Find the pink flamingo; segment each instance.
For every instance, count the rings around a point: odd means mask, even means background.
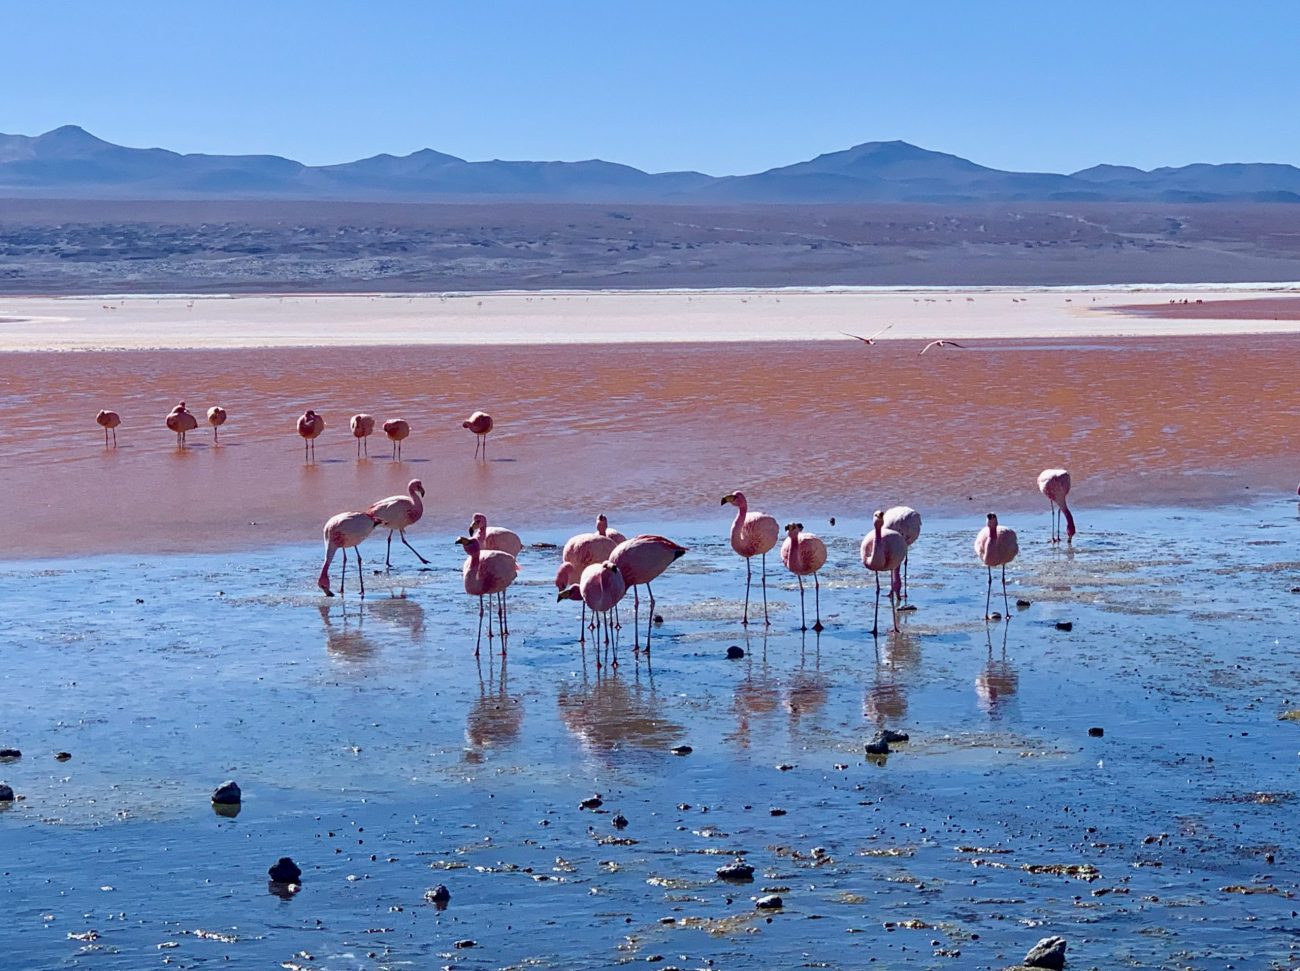
[[[363,442],[365,446],[365,453],[368,457],[368,437],[373,433],[375,426],[375,420],[373,416],[363,413],[353,415],[350,421],[351,433],[357,441],[357,457],[361,457]]]
[[[562,594],[571,586],[575,586],[581,577],[581,570],[574,564],[566,561],[562,561],[557,571],[554,581],[558,593]],[[586,622],[585,617],[586,609],[585,602],[583,602],[580,620],[580,643],[585,643]],[[565,599],[574,599],[564,596],[557,596],[557,601]],[[577,599],[581,600],[580,595]]]
[[[406,420],[398,418],[385,421],[381,427],[388,438],[393,444],[393,461],[400,461],[401,457],[402,442],[410,435],[410,425]]]
[[[311,456],[314,459],[314,442],[321,434],[325,427],[324,418],[309,408],[297,421],[297,432],[304,440],[304,458],[306,462],[309,449]]]
[[[596,526],[596,530],[600,535],[605,536],[613,540],[616,545],[625,541],[627,537],[619,531],[609,527],[607,518],[603,513],[597,516]]]
[[[479,448],[481,444],[484,461],[486,458],[486,436],[493,430],[494,422],[489,414],[475,410],[467,420],[462,423],[462,427],[468,429],[476,435],[476,449],[475,458],[479,456]]]
[[[580,599],[593,614],[596,624],[596,637],[599,638],[602,620],[604,627],[604,645],[611,644],[609,614],[626,594],[627,585],[616,566],[610,560],[590,565],[584,570],[578,583],[570,586],[557,595],[557,600],[568,599]],[[612,666],[618,667],[616,654]],[[596,666],[600,666],[599,655]]]
[[[593,563],[599,563],[609,559],[617,543],[611,538],[598,532],[591,532],[575,535],[566,542],[562,552],[562,560],[573,564],[580,572]]]
[[[344,585],[346,570],[347,548],[356,548],[357,571],[362,598],[365,594],[359,544],[371,535],[378,522],[369,512],[345,512],[330,518],[323,527],[323,534],[326,547],[326,556],[318,580],[318,585],[327,596],[333,597],[329,584],[328,572],[335,552],[342,549],[342,566],[340,576],[340,595],[344,594]]]
[[[889,598],[893,615],[893,631],[899,632],[896,598],[901,594],[901,583],[900,568],[907,554],[907,543],[901,534],[884,526],[884,513],[878,509],[873,515],[873,531],[866,534],[862,542],[860,550],[863,566],[875,573],[876,593],[872,635],[878,634],[878,615],[880,592],[880,574],[885,571],[891,574]]]
[[[1006,564],[1012,561],[1018,553],[1018,545],[1016,533],[1008,527],[999,526],[996,514],[989,512],[987,516],[987,524],[978,534],[974,543],[974,550],[978,558],[988,567],[988,590],[986,594],[986,620],[998,619],[996,615],[990,613],[991,586],[993,581],[992,568],[1002,566],[1002,584],[1007,622],[1011,619],[1006,588]]]
[[[480,512],[473,515],[468,534],[473,538],[478,539],[483,549],[501,551],[517,558],[523,549],[523,543],[517,533],[508,529],[488,525],[487,517]]]
[[[1038,475],[1037,484],[1039,489],[1050,501],[1052,512],[1052,543],[1060,543],[1059,516],[1063,515],[1066,521],[1067,543],[1071,543],[1076,531],[1074,520],[1066,501],[1071,488],[1071,475],[1066,469],[1046,469]]]
[[[688,551],[685,547],[661,536],[653,535],[640,535],[630,539],[621,541],[611,552],[609,559],[617,568],[626,585],[632,588],[634,595],[634,626],[639,635],[639,598],[635,586],[642,584],[646,585],[649,599],[650,623],[647,634],[649,651],[649,632],[653,624],[655,600],[650,583],[657,578],[674,562]],[[611,530],[607,535],[614,535]]]
[[[921,516],[916,510],[906,506],[896,506],[884,511],[884,527],[902,534],[908,548],[903,564],[902,600],[908,600],[908,561],[910,557],[910,548],[920,536],[922,523]]]
[[[391,569],[391,537],[394,530],[398,531],[401,542],[417,556],[421,563],[426,565],[430,562],[410,545],[405,536],[405,529],[419,521],[424,511],[422,500],[425,490],[420,479],[413,479],[408,484],[408,494],[387,497],[371,505],[366,512],[375,518],[378,524],[389,529],[387,545],[386,567]]]
[[[505,641],[508,631],[505,591],[518,575],[518,567],[514,557],[500,551],[482,550],[478,540],[466,537],[458,537],[454,543],[463,547],[467,557],[462,569],[465,593],[479,598],[479,640],[481,640],[484,611],[483,596],[498,596],[497,614],[502,641],[502,655],[506,653]],[[492,638],[492,621],[489,613],[488,622],[488,638]],[[479,655],[479,644],[476,643],[475,657]]]
[[[824,629],[820,619],[818,572],[827,561],[827,552],[824,542],[812,533],[803,533],[803,523],[790,523],[785,526],[787,536],[781,547],[780,555],[783,563],[798,579],[801,596],[801,630],[807,630],[803,576],[811,574],[814,580],[816,620],[813,629],[818,632]]]
[[[763,592],[765,625],[770,626],[766,592],[766,554],[776,546],[779,534],[778,524],[774,517],[760,512],[749,513],[746,497],[738,491],[722,497],[721,505],[732,504],[736,506],[737,512],[731,528],[730,539],[733,550],[746,559],[747,575],[746,595],[742,624],[748,626],[748,609],[752,577],[751,557],[758,555],[762,558],[762,588]]]
[[[207,410],[207,421],[212,427],[214,435],[214,444],[219,444],[219,427],[225,423],[228,417],[225,409],[218,406],[213,406]]]
[[[121,420],[120,416],[117,412],[109,410],[100,410],[96,416],[96,423],[104,428],[105,446],[107,448],[109,444],[109,433],[112,429],[112,436],[113,446],[116,447],[116,428],[121,424]]]
[[[185,402],[183,400],[169,413],[165,421],[166,427],[177,434],[177,446],[183,448],[186,444],[186,433],[197,428],[197,420],[186,408]]]

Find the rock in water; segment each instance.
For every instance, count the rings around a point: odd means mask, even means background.
[[[0,783],[0,803],[14,802],[15,798],[14,790],[6,783]]]
[[[444,905],[448,903],[451,896],[447,886],[439,884],[433,889],[426,891],[425,896],[426,901],[439,905]]]
[[[689,745],[684,744],[676,746],[671,749],[672,754],[680,756],[690,755],[694,749]]]
[[[1104,737],[1104,728],[1100,727],[1090,727],[1087,734],[1091,737]]]
[[[611,821],[614,828],[620,830],[625,829],[629,824],[629,820],[622,814],[620,813],[615,815]]]
[[[1059,631],[1068,632],[1072,631],[1073,627],[1073,623],[1068,621],[1057,621],[1054,628]]]
[[[781,909],[783,906],[783,900],[779,895],[773,894],[769,894],[758,898],[755,903],[756,909],[771,910]]]
[[[891,750],[888,743],[881,735],[877,734],[873,739],[865,744],[865,751],[867,755],[886,755],[890,754]]]
[[[599,808],[603,805],[603,801],[599,794],[594,795],[579,802],[579,808],[585,810],[594,810]]]
[[[1055,936],[1042,939],[1028,951],[1022,963],[1028,967],[1051,969],[1049,971],[1062,971],[1065,965],[1066,941],[1063,937]]]
[[[20,750],[11,748],[0,748],[0,760],[16,760],[21,758],[22,754]]]
[[[910,741],[910,734],[888,729],[881,729],[876,735],[877,740],[890,744],[906,742]]]
[[[738,882],[753,881],[754,867],[746,863],[742,859],[738,859],[733,862],[717,868],[716,873],[717,878],[722,880]]]
[[[211,800],[214,804],[223,805],[236,805],[241,803],[242,795],[241,789],[235,781],[229,780],[217,787],[212,794]]]
[[[272,866],[268,870],[268,874],[271,880],[278,883],[299,883],[301,876],[301,869],[288,857],[282,857]]]
[[[732,645],[727,648],[726,655],[727,659],[732,660],[742,659],[746,654],[743,649],[737,645]]]

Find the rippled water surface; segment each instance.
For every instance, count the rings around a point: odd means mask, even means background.
[[[554,550],[527,549],[512,601],[508,656],[487,645],[474,657],[476,610],[461,591],[454,537],[417,526],[410,538],[434,563],[422,572],[404,549],[392,574],[378,576],[383,544],[367,543],[367,598],[323,599],[312,585],[320,554],[313,545],[257,553],[25,561],[0,567],[0,745],[23,750],[0,770],[22,799],[0,813],[0,945],[14,967],[603,968],[629,963],[663,967],[1002,968],[1047,934],[1066,936],[1071,967],[1288,968],[1296,964],[1298,723],[1278,717],[1300,705],[1300,516],[1289,502],[1213,511],[1081,510],[1074,552],[1049,547],[1047,512],[1006,518],[1021,534],[1022,554],[1010,569],[1013,620],[982,622],[986,577],[969,550],[982,517],[929,521],[912,557],[912,601],[900,634],[869,635],[874,588],[856,557],[864,522],[814,525],[832,548],[821,591],[824,634],[798,632],[798,592],[772,556],[771,632],[737,623],[745,571],[726,543],[727,514],[666,530],[692,549],[655,586],[661,615],[649,658],[634,651],[630,609],[623,609],[617,668],[577,644],[576,604],[554,602]],[[303,867],[302,891],[287,898],[268,892],[267,867],[285,854]],[[886,760],[868,760],[862,745],[882,725],[911,733]],[[228,777],[245,790],[237,817],[214,814],[208,795]],[[753,884],[724,884],[713,873],[739,854],[757,868]],[[776,891],[785,908],[762,914],[752,899]],[[423,899],[439,883],[453,895],[443,911]],[[562,542],[565,533],[539,532],[526,541]]]

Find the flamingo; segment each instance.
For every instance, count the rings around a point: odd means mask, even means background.
[[[874,345],[879,337],[894,325],[890,324],[881,329],[869,337],[863,337],[846,332],[839,332],[842,334],[860,341],[869,346]]]
[[[480,512],[473,515],[468,534],[473,538],[478,539],[483,549],[501,551],[517,558],[523,548],[523,544],[517,533],[508,529],[488,525],[487,517]]]
[[[398,418],[385,421],[382,426],[384,432],[393,445],[393,461],[399,461],[401,456],[402,441],[410,436],[410,425],[406,420]]]
[[[609,613],[626,594],[627,586],[616,565],[607,560],[600,563],[591,564],[583,570],[579,582],[566,588],[557,595],[557,601],[564,599],[581,599],[595,619],[598,639],[602,620],[604,624],[604,645],[611,644]],[[616,656],[612,665],[618,667]],[[601,665],[597,657],[597,666]]]
[[[329,519],[322,528],[326,549],[326,556],[318,580],[318,585],[328,597],[332,597],[328,574],[330,565],[336,551],[342,550],[342,565],[340,577],[340,595],[344,594],[344,583],[346,572],[346,548],[356,548],[357,571],[361,590],[361,598],[365,595],[359,544],[369,537],[378,523],[374,516],[367,512],[356,511],[341,513]]]
[[[495,595],[499,597],[498,613],[500,632],[502,636],[502,655],[506,653],[505,638],[508,633],[508,627],[505,603],[505,590],[517,578],[518,568],[515,558],[501,551],[482,550],[478,540],[462,536],[455,540],[456,544],[462,546],[467,556],[462,572],[466,594],[479,597],[479,634],[480,640],[484,612],[483,597]],[[488,637],[492,638],[491,615],[488,620]],[[476,642],[475,656],[479,656],[479,646]]]
[[[932,348],[937,347],[941,348],[946,347],[953,347],[962,349],[966,349],[965,346],[951,340],[941,339],[930,342],[925,345],[919,353],[922,355]]]
[[[475,457],[478,457],[480,444],[481,446],[484,460],[486,460],[486,436],[494,427],[493,419],[486,412],[474,411],[466,421],[462,422],[462,427],[471,430],[476,436],[476,450]]]
[[[738,509],[731,528],[730,539],[733,550],[746,559],[747,575],[746,596],[742,624],[748,626],[748,609],[752,575],[751,558],[756,555],[762,557],[762,579],[765,625],[769,626],[766,590],[766,554],[776,546],[779,533],[776,519],[768,514],[757,512],[749,513],[746,497],[738,491],[722,497],[721,505],[732,504]]]
[[[593,563],[598,563],[609,559],[617,543],[611,538],[598,532],[576,534],[566,542],[562,552],[562,560],[573,564],[580,572]]]
[[[177,447],[185,447],[186,441],[185,437],[187,432],[197,428],[197,420],[186,408],[185,402],[182,401],[169,413],[165,420],[166,427],[177,434]]]
[[[306,462],[309,449],[314,459],[314,441],[323,431],[325,427],[324,418],[308,408],[303,415],[297,420],[297,432],[304,440],[304,458]]]
[[[353,415],[350,421],[351,434],[357,439],[357,457],[361,457],[363,442],[365,446],[365,453],[368,457],[368,437],[374,432],[375,420],[373,416],[363,413]]]
[[[96,416],[96,423],[104,428],[105,446],[107,449],[109,442],[109,433],[112,429],[112,436],[113,446],[116,447],[116,428],[121,424],[121,420],[120,416],[117,412],[109,410],[100,410]]]
[[[376,502],[367,509],[367,513],[374,517],[379,525],[386,527],[389,531],[387,544],[386,567],[391,569],[391,537],[394,530],[398,531],[401,542],[417,556],[421,563],[426,565],[430,563],[410,545],[405,536],[405,529],[419,521],[424,509],[422,501],[425,491],[420,479],[412,479],[408,484],[408,494],[391,496]]]
[[[875,610],[872,633],[878,634],[878,615],[880,591],[880,574],[885,571],[891,574],[889,599],[893,610],[893,630],[899,633],[896,605],[896,597],[901,593],[901,580],[899,569],[907,554],[907,544],[901,533],[884,527],[884,513],[878,509],[873,515],[873,531],[866,534],[862,542],[860,550],[863,565],[875,574],[876,587]]]
[[[884,527],[902,534],[908,548],[903,561],[903,575],[902,598],[905,602],[908,597],[907,573],[911,547],[919,537],[922,523],[920,514],[909,506],[895,506],[884,511]]]
[[[571,586],[576,585],[581,576],[581,570],[572,563],[563,560],[557,571],[554,581],[558,593],[562,593]],[[580,643],[585,643],[586,620],[585,619],[586,607],[584,601],[580,618]],[[557,595],[557,601],[564,599],[573,599]],[[577,599],[581,600],[580,595]]]
[[[826,562],[827,552],[824,542],[812,533],[803,533],[803,523],[791,523],[784,526],[787,536],[780,550],[782,562],[798,579],[801,596],[801,630],[807,630],[806,621],[803,576],[811,574],[814,580],[816,619],[813,629],[818,632],[824,629],[820,619],[818,572]]]
[[[600,535],[605,536],[611,539],[617,544],[626,541],[627,537],[619,531],[609,528],[607,518],[603,513],[597,516],[596,526],[596,530]]]
[[[689,550],[670,540],[658,535],[640,535],[630,539],[621,541],[611,552],[609,559],[617,568],[626,585],[634,591],[634,625],[639,632],[639,598],[635,586],[642,584],[646,585],[649,598],[649,613],[653,624],[655,599],[649,583],[657,578],[674,562]]]
[[[1059,515],[1063,515],[1066,522],[1067,543],[1071,543],[1076,531],[1074,520],[1066,501],[1071,488],[1071,475],[1066,469],[1046,469],[1038,475],[1037,484],[1039,489],[1050,501],[1052,512],[1052,543],[1060,543]]]
[[[227,413],[225,409],[219,406],[214,406],[208,409],[207,416],[207,421],[212,427],[214,435],[214,444],[219,443],[219,427],[225,423],[227,419]]]
[[[974,550],[977,556],[988,568],[988,591],[986,595],[986,620],[996,619],[996,615],[990,614],[991,585],[993,581],[991,569],[1001,565],[1006,621],[1010,621],[1009,601],[1006,590],[1006,564],[1012,561],[1018,553],[1018,546],[1016,533],[1008,527],[999,526],[996,514],[989,512],[987,516],[987,524],[978,534],[974,542]]]

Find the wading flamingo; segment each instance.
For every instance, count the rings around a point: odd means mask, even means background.
[[[410,425],[406,420],[398,418],[385,421],[381,427],[393,446],[392,459],[399,462],[401,458],[402,443],[410,434]]]
[[[1071,488],[1071,475],[1066,469],[1046,469],[1038,475],[1037,484],[1039,489],[1050,501],[1052,513],[1052,543],[1059,543],[1061,539],[1059,521],[1061,515],[1065,517],[1066,527],[1067,543],[1071,543],[1076,531],[1074,520],[1066,500]]]
[[[219,406],[213,406],[208,409],[207,414],[207,421],[212,427],[214,438],[214,444],[219,443],[219,427],[225,423],[228,417],[225,409]]]
[[[318,585],[327,596],[333,596],[329,584],[329,568],[336,551],[342,550],[342,566],[340,576],[340,596],[344,593],[347,553],[347,548],[356,548],[357,569],[360,586],[360,596],[364,598],[365,593],[359,544],[371,535],[377,524],[376,519],[367,512],[346,512],[334,516],[324,524],[323,533],[326,549],[325,559],[318,580]]]
[[[351,433],[357,441],[357,453],[358,459],[362,454],[363,443],[365,447],[365,453],[368,457],[368,437],[373,433],[375,426],[375,420],[373,416],[363,413],[353,415],[350,421]]]
[[[570,586],[557,595],[557,601],[564,599],[580,599],[592,613],[596,624],[596,638],[599,643],[602,620],[604,629],[604,643],[607,647],[611,642],[609,614],[626,594],[627,586],[615,565],[610,560],[590,565],[584,570],[578,583]],[[618,667],[616,651],[612,664]],[[600,666],[599,651],[596,663]]]
[[[650,630],[653,624],[655,600],[650,583],[661,575],[670,565],[687,552],[686,548],[664,537],[655,535],[640,535],[630,539],[621,541],[611,552],[609,559],[616,567],[625,584],[634,591],[634,628],[639,632],[639,598],[635,586],[643,584],[647,587],[650,619],[647,632],[647,652],[649,648]]]
[[[310,455],[314,460],[314,440],[320,436],[325,427],[324,418],[308,408],[303,415],[297,419],[297,432],[304,440],[304,458],[306,462],[310,449]]]
[[[484,550],[495,550],[507,553],[517,558],[523,549],[523,544],[517,533],[508,529],[488,525],[487,517],[480,512],[473,515],[469,530],[470,537],[477,539]]]
[[[766,592],[766,554],[775,547],[779,536],[779,528],[775,517],[759,512],[749,513],[746,497],[738,491],[722,497],[721,505],[732,504],[736,506],[737,512],[731,528],[730,539],[733,550],[745,559],[747,570],[746,596],[742,624],[748,626],[748,609],[752,577],[751,557],[758,555],[762,558],[762,583],[765,625],[770,626]]]
[[[489,414],[479,411],[474,411],[466,421],[462,422],[462,427],[468,429],[476,435],[476,449],[475,458],[479,456],[479,449],[481,444],[484,461],[486,458],[486,436],[493,430],[494,422]]]
[[[479,641],[481,639],[484,610],[483,596],[498,596],[497,607],[499,628],[502,638],[502,655],[506,653],[505,639],[508,634],[508,624],[505,597],[505,591],[518,575],[518,567],[514,557],[500,551],[482,550],[478,541],[467,537],[458,537],[454,543],[463,547],[467,557],[462,569],[465,593],[479,598]],[[488,622],[488,637],[492,638],[492,621],[489,613]],[[479,655],[479,645],[476,641],[475,656]]]
[[[897,599],[901,592],[900,568],[907,554],[907,543],[900,533],[884,527],[884,513],[878,509],[873,515],[873,530],[867,533],[862,542],[860,550],[863,566],[875,573],[876,591],[872,635],[878,634],[878,615],[880,591],[880,573],[885,572],[890,573],[890,590],[889,597],[893,618],[893,631],[899,632],[897,613]]]
[[[920,536],[922,523],[921,516],[916,510],[906,506],[895,506],[884,511],[884,527],[895,531],[902,535],[909,550],[904,558],[903,567],[902,600],[908,600],[908,561],[910,557],[910,548]]]
[[[389,529],[385,566],[391,569],[391,539],[394,529],[398,532],[401,542],[417,556],[421,563],[426,565],[430,563],[410,545],[405,536],[405,529],[419,521],[423,512],[422,498],[426,492],[420,479],[413,479],[408,484],[408,494],[387,497],[371,505],[366,511],[369,515],[373,516],[379,525]]]
[[[986,620],[998,619],[990,611],[991,588],[993,580],[992,569],[999,566],[1002,568],[1002,584],[1007,622],[1011,619],[1006,588],[1006,564],[1012,561],[1018,553],[1017,537],[1014,531],[1004,526],[999,526],[996,514],[989,512],[987,516],[987,524],[978,534],[974,542],[974,551],[981,561],[988,569],[988,590],[986,594]]]
[[[581,570],[572,563],[566,561],[562,561],[557,571],[554,581],[558,593],[562,593],[571,586],[576,586],[581,576]],[[580,643],[585,643],[586,619],[585,620],[586,606],[583,601],[580,619]],[[571,599],[559,595],[556,600]],[[576,599],[581,600],[580,596]]]
[[[798,578],[801,597],[801,630],[807,630],[803,576],[810,575],[814,578],[816,619],[813,629],[819,632],[824,629],[820,619],[818,572],[826,562],[827,552],[824,542],[812,533],[803,533],[803,523],[791,523],[784,526],[787,536],[782,544],[780,553],[783,564]]]
[[[107,448],[109,444],[109,433],[112,429],[112,436],[113,446],[116,447],[116,429],[121,423],[120,415],[114,411],[108,410],[100,410],[96,416],[96,423],[104,429],[105,447]]]
[[[186,408],[185,402],[182,401],[170,412],[165,421],[166,427],[177,434],[177,445],[184,448],[186,444],[186,433],[197,428],[197,420]]]

